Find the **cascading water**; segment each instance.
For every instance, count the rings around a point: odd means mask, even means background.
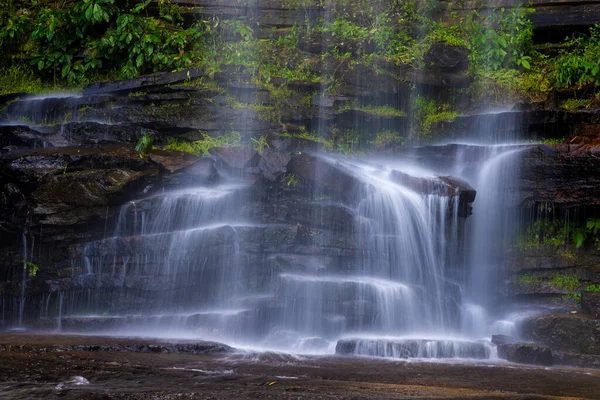
[[[469,355],[441,340],[460,336],[478,338],[471,332],[460,331],[463,314],[461,282],[446,267],[460,262],[456,246],[460,239],[464,219],[458,217],[459,197],[418,193],[393,180],[394,170],[351,160],[327,159],[361,182],[349,197],[354,220],[350,246],[356,252],[351,261],[343,257],[333,264],[317,254],[307,259],[297,241],[300,228],[274,224],[260,224],[243,215],[242,209],[249,202],[244,184],[223,183],[216,186],[164,193],[122,206],[113,236],[80,247],[81,258],[73,265],[73,273],[88,284],[89,289],[61,296],[60,323],[66,330],[92,326],[120,333],[198,336],[242,344],[308,351],[325,351],[340,337],[404,337],[439,338],[432,341],[416,341],[419,347],[415,354],[428,357]],[[282,251],[284,257],[303,257],[304,265],[283,267],[274,261]],[[432,346],[450,351],[426,350]]]

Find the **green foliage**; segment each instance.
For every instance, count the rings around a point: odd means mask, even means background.
[[[576,110],[578,109],[590,107],[591,103],[591,99],[580,99],[572,98],[564,101],[560,104],[560,108],[570,111]]]
[[[39,77],[35,75],[31,68],[29,66],[17,65],[12,65],[12,66],[0,69],[0,95],[10,93],[16,93],[20,92],[29,93],[39,93],[45,91],[47,88]]]
[[[450,104],[446,103],[439,104],[435,100],[426,98],[418,95],[413,102],[413,115],[416,126],[416,133],[422,139],[430,137],[432,134],[432,128],[437,124],[441,122],[454,120],[458,116],[457,112],[452,110]]]
[[[152,149],[153,147],[153,141],[152,137],[146,134],[145,133],[138,141],[135,148],[138,153],[140,157],[144,157],[148,155]]]
[[[265,135],[258,138],[259,139],[253,138],[251,138],[253,145],[254,150],[260,155],[262,155],[265,149],[271,148],[270,147],[267,141],[267,135]]]
[[[30,277],[35,277],[40,270],[40,267],[36,264],[32,262],[28,261],[23,261],[23,268],[28,271],[27,272]]]
[[[600,293],[600,285],[589,285],[582,290],[584,291],[588,291],[593,292]]]
[[[185,29],[182,25],[183,20],[178,7],[165,0],[158,1],[159,16],[149,16],[146,10],[152,0],[138,2],[129,7],[114,0],[76,0],[59,4],[35,2],[31,7],[5,11],[3,18],[10,22],[9,30],[0,30],[0,43],[17,47],[32,59],[31,63],[41,72],[53,77],[54,82],[61,79],[71,82],[89,82],[99,72],[106,74],[115,73],[117,77],[130,78],[146,73],[168,69],[180,69],[192,64],[192,53],[200,49],[204,28],[203,23],[195,23]]]
[[[537,219],[529,226],[525,233],[518,238],[518,246],[521,251],[524,251],[541,246],[545,246],[549,245],[557,248],[561,246],[567,246],[571,231],[571,227],[563,221],[556,219]]]
[[[495,70],[502,68],[513,68],[518,66],[530,70],[531,57],[527,54],[532,45],[533,27],[531,21],[527,18],[527,14],[533,12],[534,9],[518,7],[510,10],[502,9],[490,9],[490,13],[483,17],[476,12],[468,15],[465,22],[465,31],[468,42],[469,56],[472,67]]]
[[[600,83],[600,23],[590,29],[589,35],[578,35],[566,40],[567,48],[561,51],[555,59],[551,61],[550,74],[549,74],[555,88],[567,88],[572,86],[579,87],[594,83],[596,84]]]
[[[600,244],[600,218],[588,218],[584,224],[578,223],[572,223],[568,224],[561,220],[557,219],[537,219],[518,240],[518,246],[521,251],[525,251],[536,247],[549,245],[557,248],[571,245],[578,249],[591,241],[598,247]],[[564,248],[562,254],[568,258],[574,258],[573,252]]]
[[[360,137],[355,131],[351,129],[347,129],[343,131],[336,127],[333,127],[333,140],[336,146],[336,150],[341,153],[345,155],[356,154],[361,152]]]
[[[552,276],[550,282],[560,288],[565,289],[569,291],[574,291],[579,288],[580,284],[579,277],[572,275],[568,275],[557,273]]]
[[[298,182],[298,177],[294,174],[287,174],[285,178],[286,185],[289,187],[291,186],[295,189],[299,181]]]
[[[233,147],[241,145],[241,135],[237,132],[232,132],[223,136],[212,137],[205,133],[202,133],[203,139],[189,142],[171,138],[167,146],[162,149],[167,150],[179,151],[201,156],[209,154],[209,150],[215,147]]]

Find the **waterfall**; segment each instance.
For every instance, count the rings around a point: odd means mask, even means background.
[[[497,329],[503,325],[492,322],[491,315],[500,309],[498,290],[505,277],[504,266],[507,248],[512,244],[517,219],[516,202],[516,191],[513,187],[519,172],[519,158],[521,150],[495,146],[476,176],[474,185],[478,191],[478,198],[474,205],[473,215],[467,224],[470,247],[467,263],[469,272],[466,278],[466,287],[465,296],[468,304],[463,323],[463,328],[475,333],[480,337],[498,333],[504,333],[506,329]]]

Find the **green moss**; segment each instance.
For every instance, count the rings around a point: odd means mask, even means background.
[[[346,107],[340,110],[354,110],[363,112],[371,115],[389,117],[405,117],[406,113],[389,105],[379,106],[369,105],[361,106],[351,105],[347,105]]]
[[[241,135],[237,132],[232,132],[228,134],[216,137],[212,137],[205,133],[202,133],[203,139],[190,142],[171,138],[168,145],[163,148],[165,150],[179,151],[201,156],[209,154],[209,150],[215,147],[222,147],[227,146],[232,147],[241,145]]]
[[[529,285],[534,284],[541,283],[542,281],[539,277],[529,274],[525,274],[520,276],[517,280],[518,283],[521,284]]]
[[[560,288],[565,289],[569,291],[574,291],[579,288],[580,284],[579,277],[572,275],[567,275],[558,273],[553,275],[550,281],[551,283]]]
[[[583,108],[586,108],[591,106],[591,99],[578,99],[572,98],[566,100],[562,102],[561,103],[559,107],[566,110],[571,111]]]
[[[582,290],[584,291],[588,291],[593,292],[600,293],[600,284],[595,284],[597,285],[589,285]]]
[[[142,97],[147,95],[147,92],[145,91],[133,91],[128,94],[129,97]]]
[[[448,103],[437,103],[434,99],[430,99],[420,96],[419,96],[413,100],[413,114],[416,124],[416,133],[422,140],[432,136],[434,126],[442,122],[453,121],[458,116],[457,112],[451,109],[451,105]]]
[[[323,144],[326,149],[333,149],[333,142],[325,138],[319,136],[314,132],[308,132],[305,127],[301,127],[299,132],[295,133],[285,133],[281,136],[288,137],[293,137],[314,142]]]
[[[380,133],[376,135],[375,139],[371,143],[372,147],[377,150],[383,150],[397,147],[401,147],[405,145],[407,139],[395,131],[389,130],[385,130]]]

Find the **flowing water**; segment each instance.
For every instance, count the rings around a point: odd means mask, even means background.
[[[441,173],[415,165],[319,156],[360,181],[343,206],[352,216],[352,226],[325,238],[316,238],[311,241],[334,243],[340,252],[346,246],[350,256],[322,254],[298,245],[301,227],[255,220],[247,210],[253,200],[248,185],[232,177],[216,185],[161,193],[123,205],[117,216],[114,231],[104,239],[79,246],[72,267],[72,274],[83,289],[61,291],[55,295],[56,312],[47,312],[52,294],[41,300],[40,315],[56,320],[55,328],[70,331],[82,330],[116,334],[213,339],[237,345],[303,352],[331,352],[339,338],[359,338],[354,354],[400,357],[448,358],[494,358],[495,352],[489,342],[479,341],[495,333],[513,333],[515,327],[507,320],[494,321],[494,295],[502,266],[502,255],[511,215],[507,214],[510,193],[503,192],[508,181],[514,179],[517,151],[493,145],[476,173],[466,167],[462,174],[478,191],[472,217],[459,217],[459,197],[418,193],[392,179],[396,170],[429,179]],[[452,170],[460,176],[461,165]],[[328,235],[321,232],[308,232],[312,235]]]
[[[458,151],[451,164],[408,162],[401,165],[395,160],[372,160],[318,156],[345,172],[359,183],[342,201],[326,199],[320,203],[342,209],[352,216],[351,225],[319,230],[290,225],[289,221],[263,220],[250,210],[256,202],[247,183],[232,176],[214,185],[160,193],[123,205],[105,238],[77,246],[70,271],[77,288],[63,288],[40,299],[39,319],[53,320],[55,330],[87,330],[128,335],[177,336],[219,340],[241,346],[252,346],[302,352],[331,352],[340,338],[358,338],[353,353],[397,357],[452,358],[490,358],[496,353],[487,341],[480,341],[496,333],[515,334],[514,319],[498,301],[497,290],[504,277],[504,254],[511,241],[516,218],[513,186],[518,173],[519,149],[490,143],[518,140],[517,128],[495,126],[500,114],[491,113],[467,138],[486,142],[475,161]],[[396,171],[427,179],[450,174],[466,179],[478,192],[471,217],[460,216],[458,196],[418,193],[393,177]],[[60,122],[63,97],[26,100],[14,108],[16,119],[39,123]],[[25,291],[28,276],[24,268],[19,299],[3,299],[2,309],[18,307],[18,327],[24,324],[28,298]],[[312,221],[315,226],[326,224],[319,213],[313,210]],[[23,263],[28,261],[28,239],[23,235]],[[505,116],[511,127],[518,124]],[[303,194],[317,198],[318,192]]]

